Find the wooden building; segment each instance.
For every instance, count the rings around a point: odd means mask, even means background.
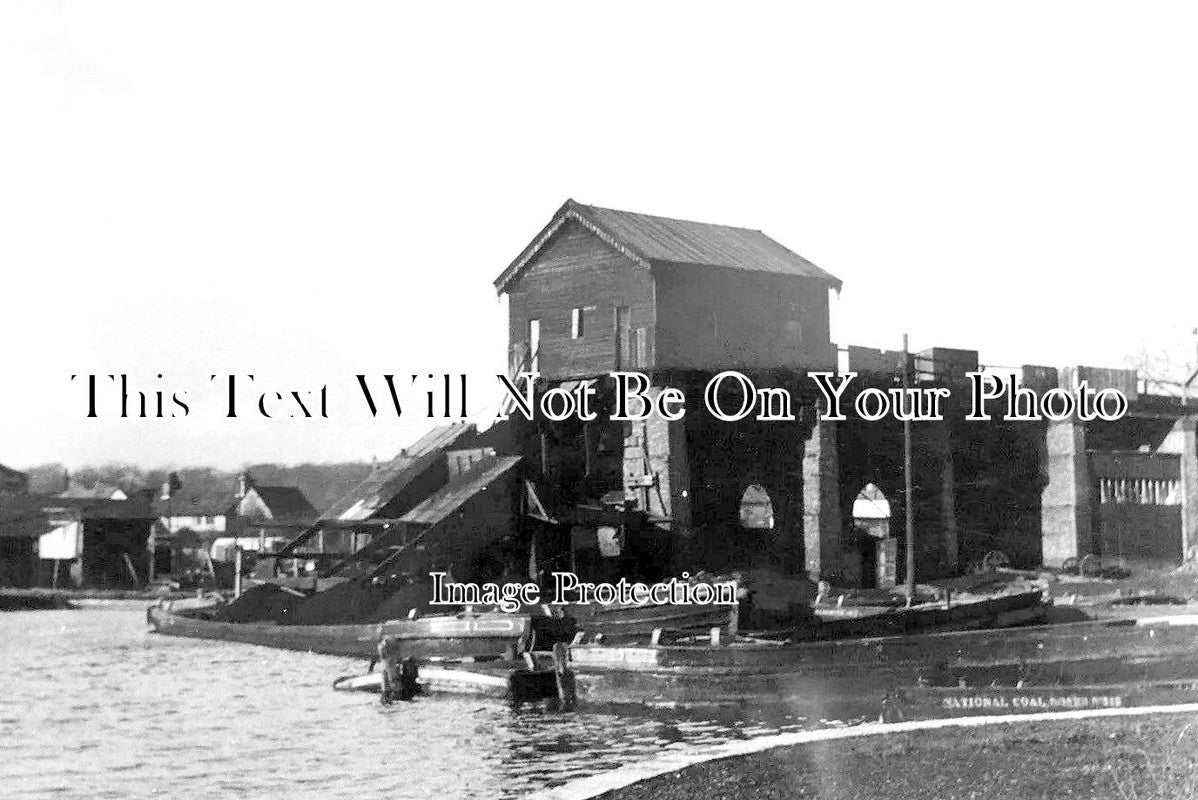
[[[652,216],[584,205],[568,199],[539,234],[494,282],[498,292],[509,296],[510,364],[513,372],[530,368],[550,379],[591,377],[622,369],[650,372],[739,368],[832,368],[837,360],[829,336],[829,290],[839,290],[841,281],[759,231]]]
[[[212,559],[219,561],[231,561],[236,548],[261,554],[276,551],[316,521],[318,512],[299,487],[261,485],[246,471],[238,476],[237,488],[228,513],[229,524],[226,535],[215,539],[211,546]]]
[[[510,372],[539,372],[542,387],[592,379],[617,370],[641,371],[651,377],[654,392],[667,385],[685,389],[689,403],[700,402],[704,380],[723,370],[779,374],[796,385],[795,376],[812,369],[835,369],[837,360],[829,329],[830,292],[840,289],[840,280],[757,230],[702,223],[588,206],[568,200],[494,283],[509,300]],[[658,528],[669,532],[665,546],[654,545],[660,574],[771,563],[789,571],[803,568],[802,491],[803,442],[811,426],[785,432],[759,423],[707,425],[693,410],[680,422],[611,423],[604,381],[599,381],[598,421],[520,424],[521,453],[530,464],[540,464],[534,480],[555,517],[572,518],[576,507],[615,500],[624,511],[639,510]],[[739,507],[749,484],[770,485],[772,497],[758,502],[761,510],[771,501],[778,514],[759,514],[743,526]]]
[[[46,495],[25,494],[3,498],[0,502],[0,583],[21,586],[66,586],[106,588],[126,588],[144,585],[148,571],[148,549],[153,516],[146,500],[116,500],[97,498],[68,498]]]

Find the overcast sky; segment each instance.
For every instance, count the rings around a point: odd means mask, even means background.
[[[494,374],[505,369],[505,312],[490,283],[566,199],[635,211],[758,228],[845,281],[833,329],[837,342],[898,348],[905,330],[916,349],[934,345],[979,349],[984,364],[1122,364],[1145,347],[1193,367],[1198,295],[1198,90],[1198,29],[1192,4],[852,3],[750,10],[740,3],[464,4],[289,3],[5,3],[0,6],[0,266],[0,462],[19,467],[45,462],[237,465],[248,462],[387,458],[429,424],[426,419],[371,420],[355,391],[355,373],[467,372],[477,377],[471,411],[485,409]],[[264,390],[329,390],[329,420],[226,418],[208,375],[253,372]],[[188,390],[192,413],[182,419],[114,419],[114,396],[100,419],[86,419],[86,389],[69,375],[127,373],[139,388]]]

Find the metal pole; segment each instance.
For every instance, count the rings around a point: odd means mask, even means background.
[[[904,454],[904,494],[905,516],[906,575],[908,604],[913,603],[915,596],[915,559],[913,493],[912,488],[912,447],[910,414],[906,414],[903,424]],[[910,387],[909,352],[908,335],[904,333],[902,355],[903,397],[907,398],[907,391]]]

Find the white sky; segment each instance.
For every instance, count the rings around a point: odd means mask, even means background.
[[[915,349],[936,345],[976,348],[988,364],[1075,363],[1116,366],[1144,348],[1194,364],[1198,198],[1197,12],[1188,4],[879,3],[745,9],[743,4],[455,4],[10,2],[0,5],[0,361],[0,461],[18,467],[42,462],[180,464],[387,458],[430,423],[418,414],[400,423],[369,419],[355,388],[354,373],[469,372],[478,408],[505,362],[505,316],[490,283],[567,198],[641,212],[759,228],[844,280],[834,339],[897,348],[906,329]],[[331,420],[224,419],[206,375],[252,372],[267,386],[285,390],[329,387]],[[189,390],[193,414],[183,419],[86,419],[85,393],[69,374],[125,372],[141,385]]]

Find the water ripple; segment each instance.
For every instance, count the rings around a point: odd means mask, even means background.
[[[518,710],[468,697],[417,701],[383,708],[370,696],[337,694],[329,686],[335,676],[361,671],[362,663],[332,657],[277,651],[229,643],[175,639],[146,634],[142,605],[124,602],[70,611],[8,612],[0,615],[0,685],[20,688],[0,694],[0,781],[5,797],[81,796],[134,798],[250,796],[269,800],[311,795],[337,800],[375,796],[404,800],[440,796],[448,798],[511,798],[656,756],[663,750],[741,740],[805,727],[804,719],[760,720],[689,718],[593,711],[559,715],[532,708]]]

